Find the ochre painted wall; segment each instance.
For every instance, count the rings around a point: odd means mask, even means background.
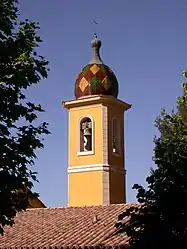
[[[100,105],[95,105],[91,106],[90,106],[75,108],[73,108],[69,110],[69,167],[74,166],[89,165],[98,164],[102,164],[102,106]],[[78,124],[80,119],[84,117],[88,117],[88,116],[93,118],[94,122],[94,127],[93,129],[96,134],[94,137],[94,154],[92,155],[81,156],[77,155],[78,150],[79,146],[79,128]]]
[[[108,105],[108,164],[112,166],[113,170],[117,169],[115,170],[117,171],[110,171],[109,175],[109,179],[110,185],[109,183],[110,198],[110,202],[111,204],[124,203],[126,202],[125,179],[125,175],[123,171],[125,167],[124,156],[124,110],[115,106]],[[119,119],[120,127],[120,131],[119,129],[120,135],[120,154],[118,155],[113,153],[112,150],[112,124],[113,118],[117,118],[118,121]]]
[[[68,159],[68,206],[86,206],[107,204],[114,203],[126,203],[125,194],[125,175],[123,170],[124,168],[124,111],[130,108],[130,105],[121,102],[113,98],[101,97],[96,97],[79,100],[76,100],[68,102],[64,102],[63,106],[68,109],[68,121],[69,127],[68,134],[68,152],[69,150]],[[93,127],[94,141],[93,146],[93,154],[85,155],[79,155],[79,147],[80,139],[79,135],[80,133],[79,121],[85,117],[91,117],[94,122]],[[116,117],[120,124],[120,149],[121,147],[120,155],[114,155],[112,151],[112,119]],[[102,167],[107,167],[110,173],[106,173]]]
[[[102,164],[102,105],[98,104],[99,105],[94,105],[82,107],[73,108],[69,110],[69,164],[68,166],[69,168],[77,166],[92,165],[98,165]],[[90,171],[88,172],[69,173],[68,200],[68,206],[79,206],[102,205],[102,171]],[[79,121],[84,117],[91,117],[93,120],[93,132],[94,134],[93,149],[94,155],[78,155],[80,138],[79,135]]]
[[[69,187],[68,200],[68,206],[82,206],[101,205],[102,203],[102,197],[103,199],[102,192],[102,171],[93,171],[91,172],[84,172],[72,173],[68,175],[69,179],[69,184],[68,189]]]
[[[123,173],[121,172],[116,172],[112,171],[109,173],[109,177],[110,187],[109,185],[110,193],[110,203],[113,204],[124,203],[126,202],[125,189],[125,178]]]
[[[124,113],[123,109],[118,108],[115,106],[108,106],[108,161],[109,165],[118,166],[122,168],[124,167]],[[120,155],[114,155],[112,152],[112,122],[113,118],[117,118],[119,120],[120,124],[120,145],[121,151]]]

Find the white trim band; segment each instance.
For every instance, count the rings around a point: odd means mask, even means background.
[[[118,166],[111,165],[105,164],[107,165],[99,164],[95,164],[91,165],[86,165],[76,166],[68,167],[67,172],[68,170],[68,174],[71,173],[85,172],[96,171],[113,171],[125,174],[126,172],[126,170],[125,169]]]

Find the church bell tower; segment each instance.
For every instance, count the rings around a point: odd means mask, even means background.
[[[92,58],[89,64],[84,67],[77,77],[75,85],[75,95],[76,99],[63,102],[63,107],[68,110],[68,200],[68,206],[90,206],[125,203],[126,201],[126,187],[124,157],[124,112],[130,109],[130,105],[118,99],[118,82],[116,77],[112,70],[102,61],[99,51],[101,46],[101,41],[95,36],[91,43],[92,51]]]

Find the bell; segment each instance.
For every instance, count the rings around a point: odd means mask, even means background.
[[[87,136],[91,136],[91,129],[90,128],[86,128],[84,131],[84,135]]]
[[[90,128],[91,130],[92,126],[92,122],[89,122],[88,124],[88,128]]]
[[[82,130],[85,130],[87,126],[87,124],[86,123],[82,123],[82,128],[81,126]]]

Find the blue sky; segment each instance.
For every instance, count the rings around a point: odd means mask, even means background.
[[[41,29],[39,33],[43,40],[39,51],[50,61],[50,71],[48,79],[43,81],[38,85],[31,88],[28,93],[30,99],[42,104],[46,112],[39,118],[49,122],[52,135],[46,137],[44,142],[45,148],[38,152],[38,159],[35,167],[38,172],[38,178],[40,182],[34,187],[40,194],[41,199],[48,206],[66,206],[67,202],[67,113],[61,106],[61,100],[69,100],[74,98],[74,85],[77,74],[91,60],[91,52],[90,43],[94,29],[92,22],[94,20],[98,21],[97,30],[98,37],[102,40],[102,47],[101,54],[104,61],[115,73],[118,79],[120,87],[119,98],[131,104],[132,108],[125,115],[125,131],[127,182],[127,202],[134,202],[136,193],[131,189],[134,183],[145,184],[145,179],[152,165],[153,138],[157,131],[154,125],[155,118],[163,107],[170,111],[175,105],[177,96],[181,94],[180,84],[182,80],[181,71],[187,67],[187,34],[186,30],[187,18],[187,0],[181,0],[111,0],[95,1],[85,0],[34,0],[30,1],[20,0],[20,18],[26,18],[40,22]]]

